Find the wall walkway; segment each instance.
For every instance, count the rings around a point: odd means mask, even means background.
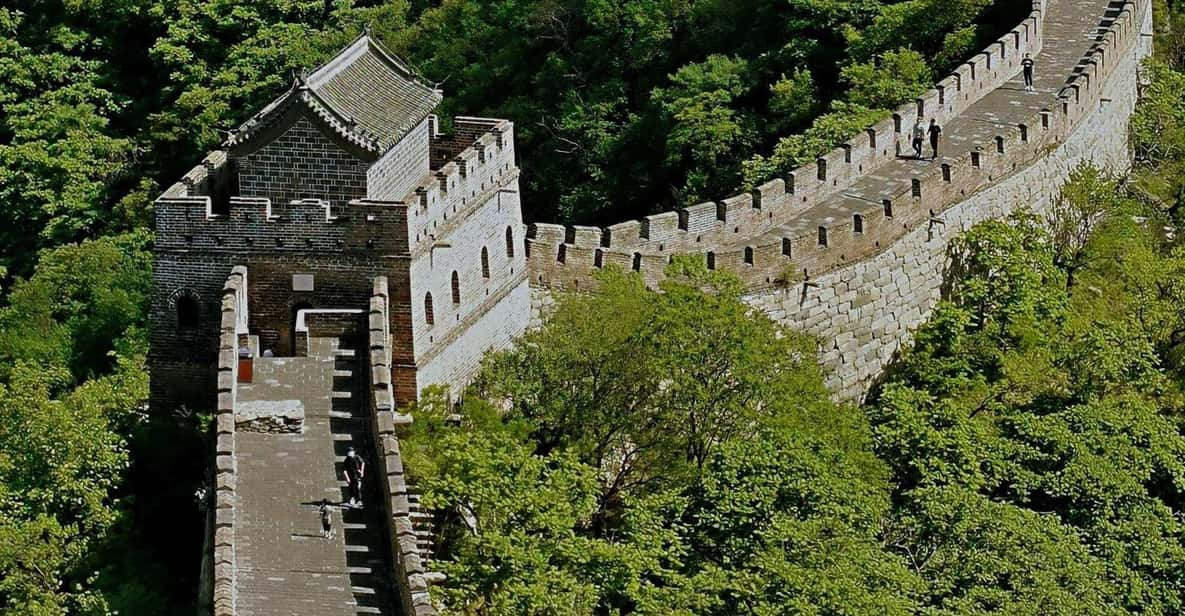
[[[240,431],[236,434],[238,489],[235,531],[237,616],[288,616],[294,614],[329,616],[376,614],[391,616],[401,613],[397,593],[392,584],[387,524],[374,482],[363,481],[365,509],[342,507],[348,492],[341,471],[346,447],[354,446],[369,463],[372,480],[375,468],[366,391],[369,380],[364,349],[348,348],[336,338],[310,337],[307,357],[255,358],[253,383],[238,385],[238,406],[299,406],[303,411],[303,432],[281,434]],[[337,535],[329,540],[322,537],[317,505],[323,498],[332,502],[331,517]]]

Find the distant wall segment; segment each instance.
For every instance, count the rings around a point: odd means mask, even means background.
[[[938,301],[951,238],[981,220],[1003,217],[1021,205],[1043,210],[1073,168],[1085,160],[1119,172],[1129,167],[1128,124],[1137,96],[1137,73],[1141,60],[1150,53],[1151,1],[1141,0],[1109,5],[1104,15],[1101,2],[1062,0],[1050,4],[1052,10],[1098,12],[1087,16],[1103,29],[1084,54],[1067,61],[1064,85],[1056,98],[1033,99],[1003,87],[973,111],[994,105],[1032,105],[1032,109],[1015,122],[996,122],[994,134],[959,153],[888,184],[895,192],[858,198],[825,188],[821,165],[809,166],[753,192],[710,204],[605,228],[533,225],[529,246],[534,316],[551,301],[552,291],[593,289],[595,271],[610,263],[640,272],[650,285],[658,283],[672,253],[702,254],[709,268],[733,272],[746,284],[748,302],[786,325],[817,335],[822,342],[821,361],[831,372],[829,384],[839,396],[858,399]],[[1060,22],[1046,29],[1041,3],[1034,3],[1034,11],[1024,23],[959,70],[992,63],[1000,73],[988,81],[994,89],[1016,75],[1026,44],[1038,48],[1074,25]],[[777,226],[760,223],[761,217],[788,216],[788,220]],[[850,168],[844,178],[852,188],[862,179],[853,178]],[[803,198],[811,209],[795,208]],[[890,132],[891,144],[903,137]],[[988,125],[989,115],[974,119]],[[844,165],[833,159],[828,168]]]
[[[672,254],[699,253],[714,269],[730,269],[752,286],[773,285],[788,270],[805,271],[812,276],[866,257],[909,230],[910,220],[900,219],[888,227],[874,224],[885,210],[883,200],[895,201],[902,214],[917,193],[916,186],[907,188],[904,194],[885,194],[866,202],[868,229],[854,235],[851,220],[831,220],[819,207],[848,192],[857,181],[872,176],[910,149],[909,130],[917,117],[932,118],[944,125],[1015,76],[1026,53],[1036,55],[1043,49],[1043,2],[1038,1],[1022,23],[977,54],[921,96],[895,110],[892,115],[813,162],[747,192],[716,202],[709,202],[603,228],[546,224],[531,224],[528,243],[532,284],[556,290],[588,290],[594,272],[610,263],[640,272],[651,285],[660,280]],[[982,179],[960,171],[970,165],[970,152],[952,170],[947,183],[969,194]],[[999,137],[1008,146],[1020,140],[1021,126],[999,126]],[[838,250],[818,251],[819,228],[825,228],[830,245]],[[930,204],[942,198],[928,186],[923,198]],[[1018,161],[1022,152],[1009,149],[1005,157]],[[993,149],[980,161],[985,167],[998,162],[990,160]],[[937,185],[932,176],[917,180]]]

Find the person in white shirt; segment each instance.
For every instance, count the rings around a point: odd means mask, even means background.
[[[927,128],[923,121],[923,119],[919,116],[912,130],[912,144],[915,154],[915,158],[920,159],[922,158],[923,145],[926,135],[926,130]]]

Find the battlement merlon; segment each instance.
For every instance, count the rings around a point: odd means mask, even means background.
[[[998,134],[924,175],[904,180],[905,189],[871,197],[836,193],[832,188],[848,180],[832,177],[834,165],[854,160],[853,145],[862,146],[861,135],[833,153],[753,190],[715,203],[706,203],[600,229],[537,224],[529,232],[533,283],[569,289],[594,270],[613,263],[642,272],[649,282],[656,282],[672,253],[699,252],[712,268],[734,269],[752,286],[765,286],[784,278],[783,274],[796,267],[800,275],[814,275],[881,251],[894,236],[882,233],[881,218],[893,218],[899,232],[927,221],[955,201],[1041,154],[1039,149],[1060,141],[1090,109],[1099,89],[1139,31],[1134,19],[1137,3],[1129,1],[1116,10],[1115,20],[1083,59],[1055,104],[1039,110],[1012,127],[1001,126]],[[1035,1],[1033,13],[1020,26],[991,45],[957,73],[977,80],[1004,78],[1018,71],[1020,58],[1040,45],[1041,4]],[[825,198],[829,202],[842,199],[860,220],[812,220],[802,213]],[[878,146],[875,128],[866,132],[869,146]],[[895,125],[902,117],[899,111],[892,120]]]
[[[826,157],[747,193],[714,203],[705,203],[603,228],[534,224],[527,232],[532,283],[559,289],[590,288],[594,271],[612,264],[640,272],[649,284],[657,284],[672,254],[700,254],[709,268],[733,271],[751,289],[787,283],[789,278],[813,277],[882,252],[901,235],[919,226],[943,233],[942,212],[1009,174],[1037,160],[1064,140],[1099,103],[1102,87],[1138,39],[1140,28],[1136,15],[1147,13],[1147,0],[1129,0],[1115,10],[1114,19],[1086,53],[1060,93],[1047,107],[1030,106],[1030,115],[1014,125],[1000,125],[997,132],[958,155],[895,183],[892,189],[879,195],[829,194],[828,203],[842,202],[851,215],[839,218],[806,210],[820,202],[828,175]],[[984,61],[1003,76],[1014,75],[1025,52],[1024,38],[1006,36],[1002,41],[1016,46],[1015,50],[997,41],[990,46],[1008,63]],[[1037,1],[1027,23],[1040,23]],[[968,70],[980,80],[983,70]]]

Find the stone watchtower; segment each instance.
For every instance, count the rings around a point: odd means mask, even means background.
[[[237,328],[249,353],[298,354],[306,315],[357,313],[361,331],[376,276],[389,280],[391,367],[396,402],[407,403],[426,385],[441,383],[456,392],[471,378],[484,352],[503,347],[526,328],[530,307],[512,125],[506,121],[457,117],[452,134],[440,135],[434,112],[442,93],[420,82],[411,70],[365,34],[324,65],[296,80],[289,89],[230,134],[222,149],[212,153],[157,199],[154,286],[151,325],[151,396],[154,407],[214,407],[223,286],[234,266],[246,266],[246,314]]]

